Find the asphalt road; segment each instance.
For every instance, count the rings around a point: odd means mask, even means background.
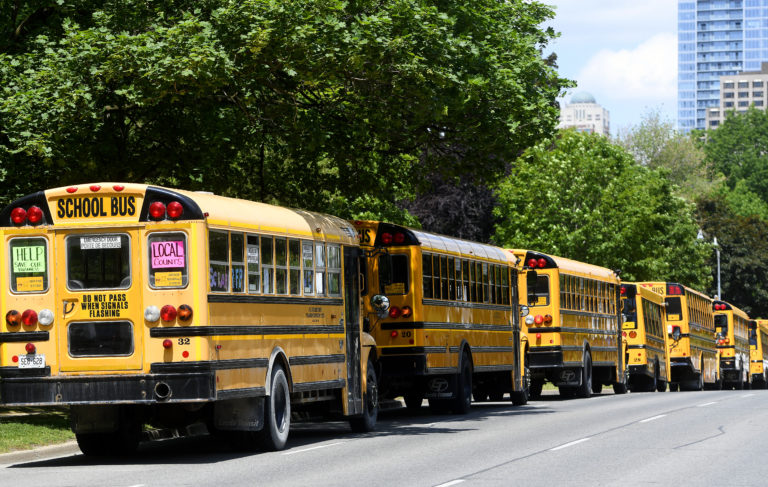
[[[554,394],[521,408],[505,403],[475,403],[470,414],[463,416],[433,414],[425,407],[415,415],[403,409],[387,411],[380,418],[379,432],[368,434],[353,434],[345,423],[317,423],[293,426],[287,450],[281,452],[248,454],[234,452],[206,437],[143,444],[138,454],[128,458],[86,458],[72,444],[33,452],[0,455],[0,485],[7,486],[231,486],[278,485],[399,486],[620,485],[767,485],[768,465],[762,458],[768,447],[768,390],[629,394],[618,396],[608,393],[588,399],[561,400]]]

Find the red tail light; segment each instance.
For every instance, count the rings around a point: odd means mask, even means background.
[[[6,322],[8,326],[19,326],[22,320],[21,315],[17,310],[10,310],[6,315]]]
[[[157,220],[161,219],[165,216],[166,208],[162,202],[156,201],[151,203],[149,209],[149,213],[152,218]]]
[[[401,310],[401,317],[404,318],[408,318],[412,316],[412,312],[413,313],[411,308],[407,306],[404,306]]]
[[[27,218],[27,213],[25,209],[20,207],[17,207],[12,210],[11,214],[11,218],[12,222],[16,225],[21,225],[25,223]]]
[[[178,318],[182,321],[187,321],[191,319],[193,315],[193,311],[191,307],[185,304],[183,304],[179,306],[178,313]]]
[[[544,317],[541,315],[536,315],[534,319],[534,323],[537,324],[542,324],[544,320]]]
[[[546,265],[546,260],[543,258],[539,258],[537,262],[539,267],[542,268],[544,268]]]
[[[402,244],[405,240],[405,234],[400,232],[399,232],[394,235],[394,242],[398,244]]]
[[[382,244],[387,245],[391,244],[393,240],[393,235],[390,233],[385,232],[381,234],[381,240]]]
[[[622,336],[625,337],[627,337],[627,333],[625,330],[623,333],[622,331]]]
[[[101,186],[99,185],[92,185],[88,188],[93,192],[98,192],[101,188]]]
[[[392,330],[390,334],[391,338],[396,338],[398,336],[398,332],[396,330]]]
[[[21,317],[23,324],[27,326],[31,326],[37,324],[38,318],[37,314],[34,310],[28,309],[23,312]]]
[[[36,206],[31,206],[27,211],[27,219],[30,224],[35,225],[40,224],[43,218],[43,213],[40,208]]]
[[[114,185],[113,188],[114,191],[119,192],[123,191],[125,188],[125,186],[123,185]]]
[[[35,354],[36,352],[36,346],[32,343],[28,343],[25,345],[25,349],[28,354]]]
[[[161,319],[164,321],[172,321],[176,319],[177,313],[176,309],[171,305],[166,305],[161,308]]]
[[[548,324],[552,323],[553,319],[551,315],[547,314],[543,316],[543,319],[544,323]]]
[[[71,194],[77,192],[78,188],[76,187],[69,187],[65,190],[68,191],[66,192]]]
[[[626,293],[626,288],[623,286],[621,286],[620,290],[620,294],[623,295],[627,294]]]
[[[172,219],[177,219],[181,217],[183,213],[183,207],[178,201],[173,201],[168,204],[167,209],[168,217]]]
[[[637,337],[637,333],[634,331],[630,331],[629,336],[629,338],[635,338]]]
[[[532,258],[528,260],[528,267],[532,268],[536,268],[538,264],[538,262],[536,259]]]
[[[172,340],[168,339],[165,339],[163,342],[163,346],[165,349],[169,349],[171,348],[173,344]]]
[[[389,317],[392,318],[397,318],[401,315],[401,311],[400,308],[394,306],[390,308],[389,313]]]

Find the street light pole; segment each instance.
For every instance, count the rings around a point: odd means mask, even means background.
[[[721,291],[720,268],[720,252],[716,236],[714,237],[713,242],[716,251],[717,263],[717,299],[721,301]]]

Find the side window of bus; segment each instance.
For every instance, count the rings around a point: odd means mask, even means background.
[[[245,239],[243,234],[235,232],[230,232],[231,264],[231,274],[232,292],[237,293],[245,293],[245,272],[244,249]]]
[[[47,239],[40,237],[33,238],[15,238],[10,241],[9,246],[10,251],[11,291],[21,293],[44,292],[48,290],[48,264]]]
[[[130,261],[131,253],[129,236],[122,234],[100,234],[96,235],[69,235],[66,240],[67,258],[67,287],[71,290],[94,289],[128,289],[131,284],[131,276]]]
[[[328,274],[328,292],[330,296],[341,296],[341,250],[339,245],[328,245],[328,266],[327,270]]]
[[[321,242],[315,242],[315,282],[316,292],[318,296],[326,296],[325,276],[326,272],[325,266],[326,260],[325,245]]]
[[[385,294],[391,295],[396,294],[406,294],[408,289],[408,255],[381,255],[379,258],[379,289]],[[438,290],[436,284],[435,293],[435,297],[438,298],[437,294]],[[435,263],[441,259],[437,256]]]
[[[749,332],[749,344],[752,348],[757,346],[757,333],[756,328],[751,327],[750,325]]]
[[[229,291],[229,264],[228,260],[229,254],[229,239],[228,232],[210,230],[209,235],[209,264],[210,290],[213,292],[225,292]]]
[[[289,239],[288,248],[289,253],[288,257],[289,265],[289,294],[294,295],[301,295],[302,286],[301,273],[301,262],[302,258],[300,241],[296,239]]]
[[[247,238],[246,248],[247,262],[248,284],[248,293],[259,293],[261,288],[260,265],[260,249],[259,236],[255,235],[248,235]]]
[[[187,242],[186,234],[179,232],[171,233],[152,233],[147,237],[149,257],[149,284],[151,288],[178,288],[185,287],[188,281]]]
[[[428,299],[433,298],[433,276],[432,255],[427,253],[422,253],[422,268],[423,294],[423,298]]]
[[[302,257],[304,273],[303,285],[304,295],[314,295],[314,246],[312,241],[301,241],[302,251]]]
[[[275,289],[274,278],[275,274],[273,248],[273,237],[269,236],[261,236],[261,250],[260,255],[262,262],[262,288],[264,294],[275,294]]]
[[[275,238],[275,294],[287,294],[287,239],[283,238]]]

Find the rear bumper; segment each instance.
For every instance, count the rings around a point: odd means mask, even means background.
[[[16,406],[98,404],[145,404],[213,401],[216,397],[214,372],[199,372],[179,374],[151,374],[133,375],[32,377],[24,376],[10,377],[0,369],[0,405]]]

